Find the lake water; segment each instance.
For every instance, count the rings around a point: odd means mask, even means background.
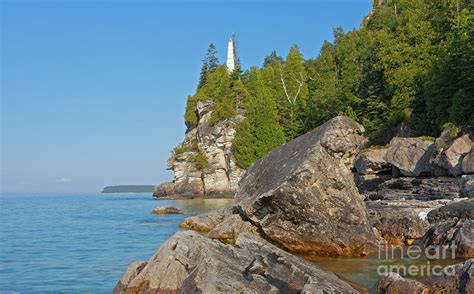
[[[0,198],[0,288],[2,293],[110,293],[128,265],[135,260],[148,260],[164,241],[177,231],[179,223],[187,216],[230,205],[231,200],[191,200],[183,201],[153,200],[151,194],[71,194],[67,195],[25,194],[3,194]],[[150,214],[154,207],[163,205],[171,205],[188,211],[189,215],[158,215]]]
[[[231,199],[157,201],[152,199],[151,194],[75,194],[65,195],[25,194],[23,195],[1,195],[0,200],[0,293],[110,293],[129,264],[137,260],[148,260],[164,241],[177,231],[179,223],[188,216],[231,205]],[[327,270],[332,271],[364,288],[373,292],[375,284],[380,277],[377,273],[379,266],[387,264],[422,265],[426,263],[425,259],[415,260],[395,258],[390,260],[382,260],[376,256],[362,258],[316,258],[312,260]],[[154,207],[164,205],[170,205],[188,211],[188,215],[155,215],[151,213]],[[456,260],[437,260],[430,263],[445,265],[460,262]]]

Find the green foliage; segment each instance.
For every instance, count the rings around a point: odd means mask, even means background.
[[[232,117],[236,115],[236,113],[234,109],[233,104],[230,98],[226,99],[223,99],[218,101],[214,104],[213,109],[211,116],[209,120],[209,125],[213,126],[214,125],[219,121],[228,118]]]
[[[203,62],[202,68],[201,68],[199,84],[198,85],[198,89],[199,89],[203,86],[206,81],[207,77],[208,74],[213,72],[218,68],[219,64],[217,56],[217,52],[216,47],[214,43],[211,43],[208,48],[206,55],[202,62]]]
[[[284,59],[274,51],[266,56],[262,68],[253,68],[243,74],[240,69],[229,75],[225,66],[218,66],[214,48],[210,48],[205,60],[197,93],[188,98],[185,119],[188,127],[197,124],[196,102],[202,100],[213,101],[213,111],[210,121],[211,125],[238,114],[245,114],[246,118],[237,125],[237,132],[233,145],[233,153],[241,167],[246,168],[271,149],[316,127],[337,115],[346,115],[361,123],[365,128],[372,144],[384,145],[401,130],[410,132],[410,135],[428,139],[438,135],[447,122],[460,127],[474,122],[474,14],[470,1],[458,0],[435,1],[413,0],[387,0],[384,5],[376,5],[371,13],[363,22],[360,29],[345,32],[340,28],[334,29],[334,41],[324,41],[319,53],[315,58],[304,60],[297,46],[293,46]],[[456,134],[460,128],[450,126]]]
[[[274,62],[274,73],[280,88],[282,88],[276,91],[280,94],[277,97],[278,113],[280,117],[280,124],[283,128],[287,140],[290,140],[302,134],[304,130],[304,115],[307,107],[309,91],[307,83],[307,75],[303,60],[303,56],[295,44],[290,50],[283,64],[277,61]]]
[[[430,141],[434,142],[435,140],[435,138],[430,136],[421,136],[417,137],[425,141]]]
[[[260,158],[273,148],[285,143],[285,137],[283,129],[280,125],[274,98],[270,94],[270,90],[265,85],[260,70],[252,67],[245,82],[247,87],[249,96],[246,100],[246,118],[237,125],[237,133],[233,143],[233,153],[239,166],[243,168],[247,168],[254,162]]]
[[[217,67],[215,71],[208,73],[205,83],[201,87],[194,96],[197,101],[210,100],[214,102],[225,99],[224,98],[228,95],[231,83],[229,74],[225,65],[222,65]]]
[[[367,150],[380,150],[388,148],[390,146],[387,144],[383,145],[373,145],[368,147]]]
[[[180,145],[178,146],[173,149],[173,153],[175,156],[178,155],[183,154],[183,153],[191,151],[191,150],[188,146],[184,145]]]
[[[198,122],[198,116],[196,108],[197,100],[195,96],[188,96],[186,104],[186,108],[184,117],[186,126],[190,127],[192,126],[196,126]]]
[[[209,164],[207,158],[205,154],[202,150],[199,150],[196,154],[191,156],[189,159],[193,162],[195,163],[196,167],[198,170],[202,170],[208,167]]]
[[[449,123],[445,123],[442,127],[444,132],[445,131],[448,131],[449,134],[452,139],[456,138],[459,134],[461,132],[461,128],[460,127],[455,125],[454,123],[448,122]]]

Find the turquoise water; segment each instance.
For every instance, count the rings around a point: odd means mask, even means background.
[[[178,224],[185,218],[191,215],[230,205],[230,200],[216,200],[160,201],[152,200],[151,194],[72,194],[68,195],[24,194],[6,194],[0,196],[0,287],[2,293],[110,293],[128,265],[135,260],[147,260],[165,240],[178,230]],[[155,206],[170,205],[189,211],[187,215],[154,215],[150,213]]]

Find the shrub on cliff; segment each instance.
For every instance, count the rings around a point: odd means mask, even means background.
[[[196,154],[190,157],[190,160],[195,163],[198,170],[202,170],[208,167],[209,164],[207,158],[205,154],[202,150],[199,150]]]

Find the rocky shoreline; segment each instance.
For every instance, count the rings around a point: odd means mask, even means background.
[[[180,226],[191,230],[178,232],[166,242],[148,262],[137,262],[130,266],[115,288],[114,293],[226,293],[230,292],[253,293],[358,293],[364,290],[355,288],[341,278],[298,256],[366,256],[387,245],[407,246],[416,243],[426,247],[450,247],[457,257],[466,260],[463,264],[454,265],[454,276],[429,277],[426,281],[419,282],[391,274],[382,278],[377,287],[378,293],[439,293],[448,289],[457,293],[473,293],[474,289],[474,270],[472,266],[474,254],[473,132],[471,127],[461,131],[445,130],[438,139],[416,138],[394,138],[387,147],[365,149],[367,141],[362,126],[346,117],[336,117],[317,128],[270,152],[248,169],[239,182],[232,207],[187,218]],[[198,194],[193,190],[189,197],[194,197]]]

